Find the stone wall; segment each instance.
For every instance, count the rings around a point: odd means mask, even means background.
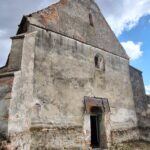
[[[132,86],[133,96],[134,94],[134,99],[136,110],[138,116],[142,116],[146,115],[147,100],[146,99],[145,90],[143,80],[142,72],[130,66],[130,74]],[[139,123],[140,125],[140,122]]]
[[[142,72],[130,66],[130,74],[132,86],[132,90],[133,90],[135,106],[138,119],[138,124],[139,128],[140,136],[139,138],[146,141],[150,141],[150,121],[149,104],[149,96],[146,96],[145,91],[143,80]]]
[[[76,130],[76,127],[81,127],[82,131],[80,137],[82,137],[84,133],[84,116],[85,116],[83,100],[84,100],[84,96],[95,97],[99,97],[108,98],[110,105],[111,110],[110,119],[108,123],[112,131],[120,130],[125,131],[129,129],[130,130],[137,126],[137,121],[130,80],[129,71],[128,60],[119,57],[111,54],[102,50],[69,38],[55,33],[46,31],[36,27],[35,30],[39,30],[36,39],[35,51],[34,64],[34,85],[33,95],[34,97],[33,112],[31,116],[31,123],[33,127],[38,125],[42,127],[48,126],[53,129],[56,125],[60,128],[68,126],[73,126]],[[96,54],[100,54],[104,59],[105,70],[100,70],[95,67],[94,58]],[[124,141],[128,139],[125,132],[123,132],[125,137],[127,137],[118,142]],[[76,146],[76,143],[72,142],[72,146]],[[34,140],[35,136],[33,136],[33,141],[36,142],[36,140]],[[89,129],[85,132],[90,132],[90,127]],[[63,143],[60,145],[63,146]],[[133,138],[136,136],[132,136]]]
[[[19,150],[30,150],[30,144],[31,142],[30,137],[31,115],[32,108],[33,104],[33,68],[34,58],[35,38],[36,32],[32,32],[34,33],[25,34],[24,38],[23,39],[22,54],[21,65],[20,70],[15,72],[14,81],[12,91],[12,98],[10,102],[9,111],[9,118],[8,131],[11,142],[11,146],[14,147]]]
[[[142,137],[143,140],[150,142],[150,96],[147,95],[146,97],[147,99],[147,105],[146,112],[146,116],[142,118],[140,118],[143,122],[143,128],[141,128],[141,132],[143,136]]]
[[[9,74],[5,73],[6,74],[0,74],[0,139],[7,139],[8,135],[8,129],[9,109],[11,96],[11,92],[13,83],[13,78],[14,80],[13,74]]]
[[[147,95],[147,103],[150,104],[150,95]]]
[[[16,37],[12,38],[12,42],[11,51],[8,57],[8,59],[5,66],[0,68],[0,73],[11,72],[12,72],[20,70],[21,61],[22,57],[22,53],[23,41],[23,37],[25,36],[21,35],[17,35],[19,36],[14,36]]]
[[[50,127],[52,128],[46,127],[45,130],[42,126],[42,128],[32,128],[31,131],[31,150],[40,149],[40,150],[53,149],[57,150],[64,149],[68,149],[75,150],[80,148],[81,149],[85,149],[85,146],[83,136],[85,135],[82,135],[83,131],[82,127],[74,126],[63,126],[61,127]]]
[[[120,142],[135,138],[138,133],[135,129],[137,126],[137,121],[130,80],[129,71],[128,60],[112,54],[92,46],[80,42],[61,35],[32,26],[32,31],[36,30],[37,32],[28,33],[24,35],[22,48],[22,53],[21,70],[15,72],[12,93],[12,97],[9,108],[9,117],[8,132],[11,142],[12,147],[16,147],[21,150],[36,149],[37,145],[40,147],[55,148],[59,149],[63,148],[67,148],[71,149],[75,148],[88,147],[90,144],[90,116],[85,112],[84,99],[85,96],[92,97],[100,97],[109,99],[110,109],[110,114],[104,116],[104,129],[107,135],[107,146],[112,142]],[[97,69],[94,58],[98,54],[102,59],[102,63]],[[119,131],[123,134],[122,139],[118,135]],[[132,135],[129,136],[128,131],[131,131]],[[110,136],[112,132],[113,136]]]

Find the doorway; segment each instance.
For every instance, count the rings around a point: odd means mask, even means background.
[[[94,148],[100,148],[101,144],[100,141],[101,143],[100,138],[101,140],[100,134],[101,136],[101,126],[100,126],[102,118],[102,109],[100,107],[94,106],[92,106],[90,111],[91,113],[90,117],[91,129],[91,147]]]
[[[100,148],[100,115],[92,115],[90,116],[91,128],[91,147],[94,148]]]
[[[86,142],[90,145],[87,145],[94,149],[105,148],[103,149],[108,148],[108,142],[110,143],[110,129],[108,121],[110,120],[110,116],[109,118],[110,112],[109,114],[110,110],[108,99],[95,97],[84,97],[85,109],[87,113],[85,120],[85,131],[88,131],[85,133],[86,137]],[[86,123],[88,122],[89,124]]]

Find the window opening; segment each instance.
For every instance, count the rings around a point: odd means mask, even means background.
[[[94,26],[92,14],[90,12],[89,17],[90,25],[93,27]]]
[[[98,68],[99,68],[99,56],[97,54],[95,57],[95,67]]]
[[[100,71],[103,71],[104,73],[105,69],[105,62],[103,56],[100,54],[96,54],[94,58],[95,63],[95,67]]]

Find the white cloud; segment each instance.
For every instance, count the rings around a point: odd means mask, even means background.
[[[126,51],[131,60],[135,60],[142,56],[143,52],[141,49],[142,42],[141,44],[141,42],[137,43],[137,44],[132,41],[126,41],[128,42],[123,42],[121,43],[124,48]]]
[[[99,3],[101,10],[106,18],[106,19],[117,36],[121,35],[121,33],[125,30],[129,30],[133,28],[138,22],[141,17],[146,15],[150,15],[150,0],[97,0],[98,4]]]
[[[145,86],[146,92],[146,94],[150,95],[150,85],[146,85],[148,86]]]

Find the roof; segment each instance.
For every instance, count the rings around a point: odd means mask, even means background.
[[[144,73],[142,71],[130,65],[129,66],[130,68],[135,71],[141,74]]]

